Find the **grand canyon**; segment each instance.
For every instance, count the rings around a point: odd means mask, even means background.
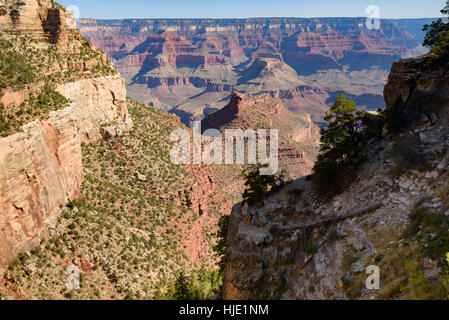
[[[309,113],[315,123],[322,123],[324,112],[342,92],[355,100],[359,106],[372,110],[385,107],[382,95],[392,63],[408,56],[424,53],[426,49],[421,46],[424,36],[422,26],[432,19],[381,20],[382,28],[370,30],[365,25],[366,18],[331,18],[309,19],[287,18],[261,18],[257,19],[134,20],[80,20],[80,32],[106,53],[126,81],[129,95],[143,104],[177,114],[187,126],[193,120],[202,118],[226,105],[233,90],[253,94],[266,93],[281,100],[286,108],[296,113]]]
[[[422,28],[435,19],[382,20],[379,30],[366,27],[366,18],[148,19],[103,20],[74,18],[65,8],[52,0],[0,0],[0,300],[446,300],[449,296],[449,27],[443,20]],[[195,135],[194,120],[200,120],[203,132],[223,133],[256,130],[277,130],[279,170],[275,175],[261,175],[262,163],[210,164],[175,163],[170,155],[176,142],[172,133],[182,131],[189,138]],[[381,270],[381,284],[367,281],[368,270]],[[202,151],[213,144],[204,136],[197,147]],[[249,151],[249,139],[241,138],[242,150]],[[442,14],[449,14],[449,0]]]

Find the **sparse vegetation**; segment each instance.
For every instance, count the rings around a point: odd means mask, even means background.
[[[384,272],[383,287],[380,292],[378,298],[383,299],[441,300],[449,299],[449,262],[447,258],[448,238],[448,228],[449,218],[443,214],[433,212],[430,208],[423,206],[425,198],[410,212],[410,223],[403,235],[402,246],[394,248],[385,256],[375,261]],[[434,269],[429,275],[424,271]],[[429,264],[429,258],[435,265]]]
[[[18,35],[14,33],[6,31],[0,40],[0,96],[9,95],[13,97],[9,106],[0,105],[0,136],[7,136],[19,131],[22,126],[50,112],[65,107],[69,102],[55,90],[57,85],[82,79],[111,75],[115,74],[112,65],[105,59],[101,58],[102,52],[96,49],[75,30],[69,30],[69,40],[72,49],[66,52],[60,52],[58,48],[51,44],[44,38],[37,38],[22,34]]]
[[[16,50],[14,42],[3,39],[0,39],[0,88],[7,88],[8,86],[22,88],[26,85],[33,83],[37,77],[37,69],[29,63],[24,54]]]
[[[349,247],[348,247],[344,254],[342,264],[343,270],[344,272],[348,272],[350,268],[353,264],[361,259],[363,250],[360,250],[352,246],[351,246]]]
[[[429,208],[417,205],[411,212],[410,217],[411,222],[405,235],[409,237],[414,236],[419,242],[426,256],[434,261],[438,263],[439,267],[449,271],[449,267],[446,255],[449,247],[449,217],[442,213],[436,212],[432,212]]]
[[[335,228],[331,228],[328,232],[328,241],[330,242],[334,242],[340,240],[342,238],[337,229]]]
[[[219,271],[212,271],[212,272],[202,269],[197,272],[192,273],[192,275],[188,277],[182,273],[179,274],[166,297],[167,299],[182,300],[207,300],[216,298],[221,290],[222,282],[222,278],[219,274]]]
[[[311,255],[315,254],[318,252],[318,248],[317,244],[310,240],[307,240],[301,244],[301,250],[305,253]]]
[[[405,265],[407,269],[408,274],[408,278],[407,283],[402,286],[396,286],[395,291],[403,290],[407,290],[409,298],[412,300],[445,300],[449,299],[449,276],[441,276],[437,279],[433,279],[425,276],[424,272],[422,271],[418,262],[413,262],[407,261]]]
[[[186,255],[184,242],[198,216],[189,207],[179,201],[185,190],[189,190],[194,178],[183,168],[170,163],[169,153],[172,143],[169,139],[170,132],[179,125],[175,117],[140,105],[128,99],[128,107],[134,122],[134,129],[128,134],[109,141],[83,145],[83,163],[85,178],[82,188],[85,199],[69,202],[61,214],[57,229],[50,240],[28,255],[21,256],[18,262],[11,264],[7,277],[8,281],[19,287],[24,294],[33,298],[54,299],[93,299],[106,298],[125,299],[155,299],[159,298],[174,299],[172,288],[177,277],[182,271],[187,279],[190,299],[197,299],[218,297],[223,275],[216,267],[216,256],[212,252],[212,247],[219,241],[214,224],[210,226],[210,234],[202,240],[201,246],[207,246],[209,240],[211,253],[209,260],[204,259],[194,266]],[[81,290],[67,291],[63,282],[65,266],[73,261],[87,270]],[[220,208],[211,206],[210,219],[222,214]],[[148,180],[140,181],[135,172],[144,173]],[[29,276],[28,269],[37,270]],[[226,232],[223,224],[220,235]],[[220,252],[224,252],[224,244]]]

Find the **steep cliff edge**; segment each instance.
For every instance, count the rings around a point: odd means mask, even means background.
[[[71,21],[62,8],[50,1],[29,0],[19,3],[4,0],[0,5],[8,7],[9,14],[1,15],[0,30],[5,37],[2,41],[7,44],[6,48],[19,56],[22,49],[14,46],[21,36],[22,42],[34,56],[20,63],[31,65],[24,73],[28,77],[20,77],[21,70],[11,56],[2,62],[1,77],[2,83],[0,112],[6,125],[2,127],[2,134],[9,136],[0,139],[0,273],[20,253],[31,249],[37,245],[46,234],[46,224],[52,221],[67,202],[80,196],[83,179],[82,153],[81,148],[82,143],[96,142],[104,136],[105,124],[112,125],[119,134],[130,129],[132,122],[128,116],[125,84],[123,79],[109,71],[103,74],[83,67],[75,74],[70,73],[77,70],[75,56],[80,60],[81,65],[108,65],[103,55],[91,46],[88,50],[94,55],[85,60],[79,50],[81,39],[76,31],[66,29],[66,23]],[[33,51],[37,47],[43,48],[44,56]],[[42,64],[47,58],[53,61],[55,68],[50,64]],[[8,68],[12,68],[19,78],[10,73]],[[33,64],[35,59],[40,60],[41,64]],[[69,41],[69,35],[78,39]],[[61,73],[69,73],[65,78]],[[15,98],[20,91],[20,99]],[[60,58],[55,60],[51,55]]]
[[[62,85],[57,89],[73,102],[71,106],[59,111],[51,112],[49,116],[41,118],[23,127],[23,131],[0,140],[0,165],[2,169],[0,173],[0,226],[1,234],[0,265],[2,269],[20,252],[30,249],[39,243],[46,223],[60,211],[60,207],[79,196],[83,175],[81,143],[96,141],[101,138],[99,125],[122,119],[124,128],[129,129],[130,122],[124,123],[127,114],[124,81],[118,77],[88,79]],[[96,101],[85,101],[82,96],[96,97]]]
[[[448,117],[449,110],[447,107],[449,99],[449,73],[443,68],[426,67],[430,56],[423,56],[423,57],[404,60],[393,64],[388,83],[385,88],[384,93],[385,100],[390,109],[394,107],[398,99],[403,101],[401,116],[401,120],[410,126],[419,124],[423,122],[422,114],[426,115],[433,123],[441,118],[440,126],[447,127],[449,116]]]
[[[203,299],[215,296],[221,282],[217,269],[217,258],[213,249],[216,239],[217,222],[240,198],[241,183],[240,174],[231,168],[172,164],[169,151],[175,143],[169,139],[172,131],[186,128],[176,116],[145,107],[127,98],[124,80],[118,76],[104,54],[66,25],[72,21],[63,8],[50,1],[0,1],[0,100],[0,288],[0,299],[92,299],[173,298],[173,284],[180,272],[210,283],[203,287],[199,281],[197,291]],[[83,277],[79,290],[69,290],[62,275],[73,266],[78,266]]]
[[[400,61],[394,65],[385,90],[387,110],[399,109],[396,120],[404,124],[405,133],[397,134],[386,134],[384,138],[371,141],[364,150],[367,160],[348,189],[328,202],[323,202],[314,192],[310,183],[302,179],[289,184],[281,191],[267,197],[262,208],[238,204],[234,207],[229,220],[226,275],[224,299],[447,299],[447,289],[439,279],[445,274],[449,216],[448,185],[449,148],[448,121],[449,102],[447,91],[449,81],[447,69],[442,68],[431,70],[425,64],[427,57]],[[369,275],[364,272],[369,265],[378,266],[380,271],[380,290],[367,289],[365,282]],[[396,103],[402,94],[403,104]]]

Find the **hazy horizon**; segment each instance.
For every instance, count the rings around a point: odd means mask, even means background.
[[[194,0],[189,1],[177,0],[159,1],[129,0],[125,3],[117,0],[99,0],[95,1],[85,0],[58,0],[60,4],[67,7],[72,6],[79,8],[79,17],[86,19],[111,20],[122,19],[240,19],[263,18],[357,18],[369,15],[366,11],[368,7],[373,5],[379,7],[379,15],[381,19],[410,19],[433,18],[441,17],[440,9],[445,5],[445,0],[397,0],[393,2],[385,0],[372,1],[346,0],[337,2],[329,0],[312,1],[298,0],[279,0],[275,1],[267,0],[254,0],[242,1],[238,0],[218,1]]]
[[[254,17],[250,17],[238,18],[239,17],[231,18],[212,18],[208,17],[188,18],[174,18],[176,17],[170,18],[165,17],[157,18],[131,18],[105,18],[83,17],[79,18],[82,20],[110,21],[115,20],[242,20],[265,19],[358,19],[367,18],[363,16],[356,16],[352,17],[348,16],[341,16],[331,17],[327,16],[305,17],[283,16],[270,17],[268,16],[264,17],[260,16],[258,17]],[[437,19],[441,17],[435,16],[433,17],[420,17],[398,18],[382,18],[379,20],[414,20]]]

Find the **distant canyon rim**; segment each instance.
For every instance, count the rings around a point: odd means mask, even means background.
[[[285,107],[295,113],[310,114],[315,124],[322,125],[324,113],[338,95],[344,93],[361,107],[368,110],[384,109],[383,91],[392,64],[400,59],[425,53],[426,49],[421,45],[424,35],[421,27],[434,19],[416,19],[382,20],[380,30],[366,28],[366,18],[253,18],[249,19],[176,19],[104,20],[82,19],[79,24],[81,33],[106,53],[126,81],[129,96],[146,105],[176,114],[189,127],[194,120],[201,119],[225,106],[229,101],[232,91],[253,94],[265,93],[281,100]]]

